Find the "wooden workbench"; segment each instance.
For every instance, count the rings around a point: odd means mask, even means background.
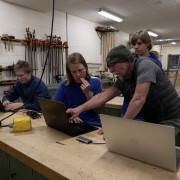
[[[75,137],[72,138],[58,131],[46,126],[43,118],[40,119],[32,120],[32,131],[14,133],[10,131],[8,127],[0,128],[0,149],[1,149],[33,169],[50,179],[55,180],[65,179],[84,180],[101,180],[99,179],[108,180],[180,180],[180,172],[176,173],[163,169],[123,156],[107,151],[105,144],[84,144],[76,141]],[[91,139],[96,143],[104,142],[102,135],[98,135],[96,131],[83,135],[83,136]],[[12,121],[12,117],[2,123],[4,124]],[[8,113],[0,113],[0,118],[4,117]],[[19,114],[14,116],[18,117],[23,115]],[[56,141],[63,143],[64,144],[57,144]]]
[[[114,98],[106,103],[102,110],[102,114],[106,114],[108,115],[120,117],[121,115],[121,110],[123,103],[124,97],[122,97],[118,96]]]
[[[124,98],[125,97],[116,96],[118,97],[116,97],[109,101],[105,104],[105,107],[110,108],[117,109],[121,109],[123,104]]]

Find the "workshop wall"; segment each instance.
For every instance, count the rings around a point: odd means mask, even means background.
[[[159,59],[161,60],[163,69],[167,69],[168,55],[170,54],[175,55],[180,54],[180,44],[178,41],[176,45],[172,45],[169,43],[158,45],[154,45],[152,49],[153,50],[158,52],[160,56]]]
[[[76,52],[81,52],[85,57],[87,62],[96,63],[100,63],[101,61],[99,52],[100,46],[100,41],[94,29],[98,25],[94,23],[74,16],[69,15],[67,16],[68,30],[68,34],[66,34],[66,14],[55,10],[54,28],[53,35],[61,36],[61,39],[63,42],[67,40],[66,37],[68,37],[69,47],[69,53]],[[0,29],[0,35],[3,34],[13,35],[19,39],[24,39],[26,33],[25,29],[30,26],[30,31],[36,30],[36,38],[40,39],[44,39],[46,38],[45,34],[50,35],[51,19],[51,12],[44,13],[17,6],[0,1],[0,14],[1,18]],[[24,46],[21,46],[21,43],[13,43],[13,49],[9,51],[4,47],[4,42],[1,42],[0,47],[0,52],[1,56],[0,57],[1,65],[5,66],[6,65],[10,65],[14,62],[15,63],[19,59],[24,59]]]
[[[97,24],[74,16],[68,15],[62,12],[55,11],[54,22],[54,26],[53,35],[60,36],[62,41],[63,42],[68,40],[69,54],[73,52],[80,52],[85,58],[87,62],[92,63],[101,63],[100,50],[100,40],[94,28],[99,25]],[[0,35],[5,34],[12,35],[19,39],[25,39],[26,29],[29,26],[31,33],[35,28],[36,34],[36,38],[46,40],[46,35],[44,34],[50,35],[51,23],[52,12],[50,11],[45,13],[36,11],[18,6],[0,1],[0,14],[1,18],[0,23]],[[11,65],[19,60],[19,59],[24,60],[25,58],[25,46],[18,42],[13,42],[13,49],[8,50],[8,45],[6,41],[6,50],[5,47],[5,42],[0,40],[0,65],[5,66]],[[3,72],[0,77],[0,81],[5,80],[11,80],[17,78],[12,76],[7,72]],[[40,78],[41,72],[41,68],[39,68],[36,76]],[[42,63],[38,60],[38,67],[42,67]],[[46,84],[46,75],[44,75],[43,80]],[[64,54],[64,65],[65,63],[65,52]]]
[[[54,28],[53,35],[60,36],[62,41],[64,42],[68,40],[69,50],[68,48],[69,54],[73,52],[80,52],[85,58],[88,64],[89,62],[93,68],[90,68],[90,72],[92,70],[92,74],[96,74],[102,62],[102,59],[100,55],[100,40],[94,28],[100,25],[75,16],[69,15],[59,11],[55,11],[54,24]],[[31,32],[35,29],[36,33],[35,35],[37,39],[41,39],[45,40],[46,38],[45,34],[50,35],[51,22],[52,12],[40,12],[11,4],[4,2],[0,0],[0,35],[5,34],[11,35],[18,39],[25,39],[26,29],[28,26]],[[13,42],[13,48],[9,50],[6,43],[6,50],[4,41],[0,41],[0,65],[4,66],[8,66],[16,63],[19,59],[24,60],[25,58],[25,46],[18,42]],[[129,34],[119,31],[121,32],[116,33],[115,40],[115,45],[123,44],[127,45]],[[0,81],[5,80],[11,80],[16,78],[14,75],[14,77],[9,73],[3,71],[0,77]],[[37,77],[40,77],[42,64],[38,61],[38,68]],[[3,89],[9,89],[6,85],[5,87],[1,87],[0,93],[0,97],[4,96],[3,95]],[[44,75],[43,80],[46,84],[46,75]],[[68,28],[66,30],[66,24]]]
[[[88,63],[101,63],[100,50],[100,40],[95,30],[94,31],[95,27],[99,25],[97,24],[71,15],[67,15],[67,20],[66,18],[66,14],[62,12],[56,11],[55,10],[54,28],[53,35],[61,36],[61,40],[64,42],[68,37],[69,49],[69,54],[73,52],[81,52],[85,58]],[[36,38],[40,39],[44,39],[46,38],[45,34],[50,35],[51,19],[51,12],[44,13],[21,7],[1,1],[0,2],[0,14],[1,18],[0,23],[0,35],[5,34],[12,35],[19,39],[25,39],[26,29],[29,26],[31,33],[35,28],[36,32]],[[4,66],[9,65],[15,63],[20,59],[24,59],[25,53],[25,47],[21,43],[17,43],[13,42],[13,48],[9,52],[7,46],[5,50],[5,46],[4,43],[5,42],[1,41],[0,46],[0,65]],[[116,34],[116,44],[126,44],[128,40],[128,33],[120,32]],[[68,28],[66,32],[66,19],[67,21]]]
[[[44,13],[21,7],[0,1],[0,14],[1,18],[0,23],[0,35],[5,34],[12,35],[16,37],[14,38],[21,39],[25,39],[26,29],[27,27],[31,27],[30,28],[31,33],[32,32],[34,28],[36,32],[36,38],[45,40],[46,38],[45,34],[50,35],[51,21],[51,12]],[[19,42],[13,42],[13,49],[8,50],[7,43],[6,44],[6,50],[4,41],[0,41],[0,65],[4,66],[11,65],[14,63],[16,63],[19,59],[24,60],[25,58],[25,46],[23,45]],[[60,12],[55,11],[54,30],[54,35],[61,36],[63,42],[65,39],[65,14]],[[3,72],[1,76],[0,75],[0,80],[4,80],[9,79],[8,72]],[[41,68],[39,68],[37,75],[39,78],[41,73]],[[38,60],[38,64],[40,63]]]
[[[167,69],[168,55],[170,54],[175,55],[180,54],[180,45],[173,45],[173,46],[170,44],[164,44],[162,47],[162,58],[163,68],[164,66],[166,70]]]

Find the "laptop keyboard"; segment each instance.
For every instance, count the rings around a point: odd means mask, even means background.
[[[5,108],[0,101],[0,112],[5,112]]]
[[[70,123],[69,126],[71,130],[72,134],[72,136],[75,136],[85,133],[92,131],[99,129],[98,128],[93,126],[82,123],[77,123],[79,124],[74,123]]]

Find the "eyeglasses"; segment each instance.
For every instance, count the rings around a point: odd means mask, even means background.
[[[20,78],[24,77],[25,74],[20,74],[15,76],[18,78],[19,76]]]

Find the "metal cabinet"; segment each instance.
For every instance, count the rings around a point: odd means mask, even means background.
[[[121,117],[121,110],[119,109],[115,109],[111,108],[103,107],[103,110],[102,108],[101,114],[111,115],[112,116]]]
[[[10,155],[0,149],[0,180],[47,180],[49,179],[45,177],[34,170]]]
[[[174,86],[176,86],[176,81],[178,77],[178,75],[180,68],[180,57],[179,53],[178,55],[173,55],[169,54],[168,57],[167,71],[167,75],[171,81]],[[169,74],[171,73],[172,75]]]
[[[9,174],[9,157],[10,159],[9,155],[0,149],[0,180],[6,180],[10,179],[8,178]]]

